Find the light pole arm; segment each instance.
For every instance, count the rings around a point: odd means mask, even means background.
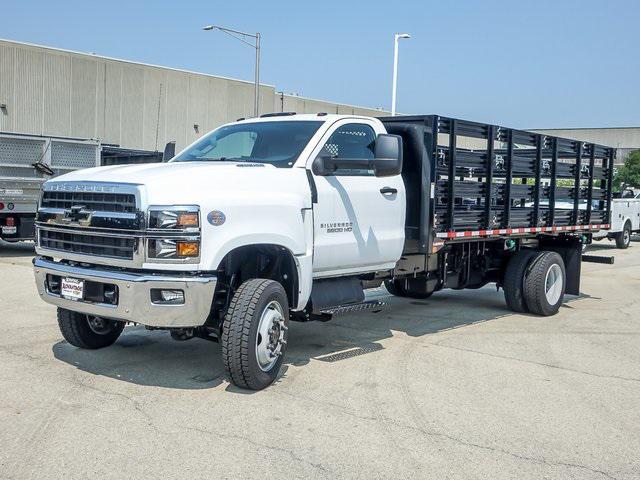
[[[206,31],[216,29],[255,49],[256,53],[255,60],[255,77],[254,88],[255,92],[254,99],[254,114],[257,118],[259,115],[259,95],[260,55],[260,33],[253,34],[237,30],[216,25],[209,25],[202,28]],[[255,40],[255,43],[251,43],[242,37],[249,37]]]
[[[215,29],[217,29],[226,32],[234,33],[240,35],[256,38],[257,38],[258,34],[253,34],[232,29],[215,25],[210,25],[203,28],[206,30]]]

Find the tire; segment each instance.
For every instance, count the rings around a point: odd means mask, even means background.
[[[124,322],[91,316],[85,314],[64,309],[58,308],[57,313],[57,317],[59,328],[65,340],[70,344],[76,347],[84,349],[97,349],[106,347],[112,345],[120,336],[125,326]]]
[[[521,250],[508,261],[503,281],[503,287],[505,299],[508,307],[513,311],[519,313],[526,313],[529,311],[524,296],[524,280],[527,267],[533,258],[538,252],[531,250]]]
[[[564,294],[566,287],[566,273],[564,263],[560,255],[555,252],[547,251],[545,252],[540,252],[536,257],[532,259],[526,270],[524,281],[524,296],[528,309],[532,313],[544,316],[556,315],[563,301]]]
[[[631,224],[627,221],[624,226],[623,231],[616,234],[615,239],[617,249],[626,249],[629,247],[631,240]]]
[[[385,280],[384,284],[388,291],[390,293],[395,296],[418,299],[425,299],[430,297],[435,292],[426,290],[426,280],[421,279],[401,279]]]
[[[260,390],[265,388],[274,382],[283,362],[288,334],[289,307],[286,294],[281,284],[275,281],[266,279],[252,279],[243,283],[234,294],[225,316],[221,341],[223,365],[232,383],[241,388]],[[269,338],[264,338],[260,331],[270,333]],[[269,329],[265,328],[264,322],[268,322]]]

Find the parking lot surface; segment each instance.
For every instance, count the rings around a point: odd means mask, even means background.
[[[558,315],[546,318],[510,313],[504,303],[502,292],[490,286],[478,290],[438,292],[428,300],[394,299],[382,289],[372,294],[389,302],[385,310],[347,315],[327,323],[292,324],[286,365],[278,382],[262,392],[248,392],[233,387],[224,378],[219,345],[202,340],[173,341],[167,333],[131,326],[113,347],[97,351],[82,351],[64,342],[58,330],[54,308],[38,299],[31,268],[32,246],[0,243],[0,315],[3,331],[0,342],[0,479],[248,478],[605,479],[640,479],[640,242],[621,252],[605,241],[592,247],[592,254],[615,255],[616,265],[583,264],[582,296],[569,297]]]

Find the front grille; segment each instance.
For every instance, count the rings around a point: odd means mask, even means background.
[[[69,209],[73,206],[82,205],[87,209],[93,211],[99,211],[125,213],[136,213],[136,205],[135,194],[109,193],[78,192],[56,191],[43,191],[41,206],[47,208]]]
[[[123,237],[103,236],[87,233],[66,232],[55,230],[40,229],[39,235],[40,241],[40,246],[47,249],[72,253],[128,260],[132,260],[134,255],[137,239],[129,237]]]

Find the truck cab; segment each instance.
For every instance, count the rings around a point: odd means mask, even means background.
[[[597,206],[586,213],[576,209],[545,208],[542,198],[549,194],[542,186],[544,156],[550,155],[555,165],[564,150],[535,135],[434,116],[377,118],[343,115],[281,113],[225,124],[191,144],[166,163],[102,167],[70,173],[45,182],[37,216],[37,257],[34,261],[37,288],[42,299],[58,307],[58,323],[66,341],[81,348],[103,348],[115,342],[127,322],[168,331],[177,341],[197,337],[220,342],[224,366],[235,385],[261,390],[275,380],[286,350],[289,321],[329,320],[336,313],[377,306],[365,300],[364,289],[383,284],[395,295],[422,299],[443,288],[478,288],[492,281],[503,287],[511,309],[547,315],[557,312],[565,292],[576,293],[579,287],[580,231],[606,228],[610,190],[609,151],[571,143],[567,155],[603,156],[603,167],[591,167],[591,179],[582,179],[583,169],[552,168],[551,177],[569,176],[581,184],[597,178]],[[518,151],[519,156],[537,152],[528,162],[516,163],[515,141],[531,146]],[[467,149],[457,144],[459,130],[476,142]],[[539,280],[524,280],[527,265],[536,265]],[[515,185],[517,176],[534,179],[536,185]]]
[[[267,352],[261,351],[266,367],[257,377],[271,375],[279,354],[290,312],[302,313],[309,305],[314,280],[348,278],[319,293],[329,306],[357,301],[362,293],[352,277],[393,269],[403,250],[405,201],[399,138],[388,136],[382,123],[374,118],[331,115],[294,115],[251,119],[225,125],[196,141],[167,163],[91,168],[58,177],[44,184],[37,220],[38,234],[35,270],[40,297],[59,307],[59,322],[67,340],[84,347],[102,346],[118,336],[124,321],[172,331],[177,338],[189,338],[195,334],[221,340],[224,317],[242,285],[254,277],[266,280],[258,289],[268,286],[282,303],[264,325],[265,329],[279,329]],[[379,160],[392,164],[383,177],[375,174],[376,148],[383,140],[393,156]],[[78,325],[97,342],[68,336]],[[314,173],[314,159],[333,169],[332,175]],[[331,158],[352,160],[353,165],[329,166]],[[333,299],[342,289],[342,298]],[[202,330],[208,324],[217,326]]]

